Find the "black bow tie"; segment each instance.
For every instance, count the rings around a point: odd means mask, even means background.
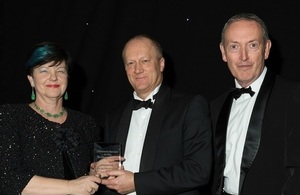
[[[244,93],[249,93],[251,97],[255,94],[254,90],[253,92],[250,86],[247,88],[236,88],[231,92],[234,98],[237,99]]]
[[[152,103],[151,99],[149,99],[146,101],[142,101],[134,99],[133,106],[133,110],[137,110],[143,107],[147,109],[148,108],[152,108],[153,106],[153,101]]]

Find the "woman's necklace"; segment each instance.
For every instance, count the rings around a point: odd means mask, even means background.
[[[41,113],[47,115],[49,117],[59,118],[59,117],[63,116],[63,115],[65,111],[65,110],[63,107],[62,110],[60,113],[56,114],[52,114],[48,112],[45,112],[45,110],[41,108],[34,102],[34,105],[37,110]]]

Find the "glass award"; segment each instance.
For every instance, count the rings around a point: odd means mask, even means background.
[[[99,175],[103,179],[107,178],[106,171],[109,170],[120,169],[122,165],[121,158],[121,144],[119,143],[108,143],[103,142],[99,143],[94,143],[94,158],[95,168],[98,176]]]

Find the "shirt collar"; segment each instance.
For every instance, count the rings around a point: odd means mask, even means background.
[[[267,71],[267,67],[264,67],[263,71],[262,72],[258,78],[250,85],[252,90],[253,91],[257,94],[258,93],[260,88],[262,84]],[[235,78],[235,85],[237,88],[241,88],[241,87]],[[250,86],[245,87],[247,88]]]
[[[153,103],[154,99],[153,96],[158,92],[161,86],[161,84],[160,84],[146,97],[145,101],[147,101],[149,99],[153,100],[152,101]],[[143,99],[141,99],[137,94],[135,90],[133,93],[134,99],[140,100],[143,101]]]

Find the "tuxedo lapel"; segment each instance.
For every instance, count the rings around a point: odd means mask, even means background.
[[[232,102],[233,98],[231,94],[232,93],[228,93],[227,97],[224,102],[217,121],[216,128],[215,137],[216,153],[218,157],[218,162],[221,163],[217,166],[222,168],[218,169],[218,173],[216,173],[219,179],[218,183],[221,184],[217,187],[219,188],[216,190],[220,192],[217,194],[221,194],[223,185],[223,173],[225,166],[225,157],[226,153],[225,152],[226,142],[226,138],[227,126],[229,118]]]
[[[269,71],[268,71],[263,82],[257,97],[250,120],[246,138],[241,165],[241,171],[240,178],[239,191],[241,191],[241,188],[243,184],[246,174],[253,162],[257,153],[260,143],[262,129],[264,116],[269,96],[273,87],[275,79],[275,75]]]
[[[132,114],[133,99],[127,105],[123,111],[118,128],[116,138],[116,142],[121,143],[122,145],[122,152],[124,156],[125,147],[126,145],[126,141],[129,129],[130,122]]]
[[[229,93],[224,103],[219,116],[218,119],[216,129],[215,141],[217,150],[217,156],[221,157],[220,158],[220,162],[224,162],[225,164],[225,150],[226,138],[227,126],[229,118],[230,112],[231,107],[233,98],[231,94]]]
[[[156,154],[158,141],[159,141],[160,132],[164,117],[170,94],[170,88],[164,85],[162,85],[155,99],[155,103],[154,103],[151,115],[149,122],[145,139],[144,144],[141,160],[140,167],[140,171],[144,171],[151,170],[153,166],[154,161]]]

